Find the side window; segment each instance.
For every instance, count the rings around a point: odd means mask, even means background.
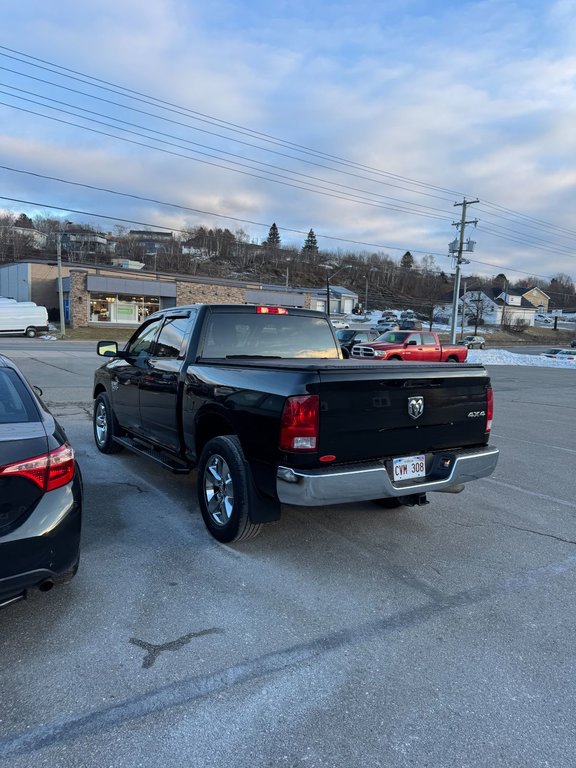
[[[420,345],[422,344],[421,334],[417,333],[411,333],[409,337],[408,342],[413,344]]]
[[[428,345],[435,345],[436,343],[436,339],[434,335],[430,333],[424,333],[422,334],[423,344]]]
[[[133,356],[136,356],[149,353],[156,334],[162,322],[161,318],[153,321],[141,329],[138,334],[130,343],[127,349],[128,353]]]
[[[176,358],[185,354],[188,335],[193,322],[191,316],[180,316],[168,317],[165,321],[158,338],[154,346],[153,354],[155,357],[170,358]]]

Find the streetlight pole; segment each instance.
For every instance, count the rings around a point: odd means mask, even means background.
[[[367,272],[365,276],[365,296],[364,313],[366,316],[368,305],[368,286],[369,274],[373,271],[378,271],[374,268],[370,268]]]
[[[65,318],[64,311],[63,288],[62,274],[61,241],[61,232],[57,232],[57,278],[59,298],[60,328],[61,338],[65,338]],[[69,300],[70,296],[71,291],[69,291]]]
[[[289,286],[289,266],[290,260],[289,258],[285,261],[287,261],[286,266],[286,283],[285,287],[288,288]]]
[[[329,276],[326,272],[326,312],[328,319],[330,316],[330,280],[335,276],[342,270],[350,268],[351,265],[344,265],[336,270],[333,274]]]

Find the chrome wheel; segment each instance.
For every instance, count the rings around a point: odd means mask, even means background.
[[[234,489],[230,469],[225,459],[217,454],[213,454],[205,468],[203,484],[208,513],[214,524],[224,527],[230,520],[234,507]]]
[[[94,403],[93,420],[93,433],[96,446],[101,453],[108,454],[116,453],[122,450],[122,446],[114,438],[124,434],[118,424],[113,410],[106,393],[101,392],[97,397]]]
[[[95,420],[95,434],[98,445],[102,446],[106,444],[108,432],[108,418],[106,408],[104,402],[99,402],[96,407]]]

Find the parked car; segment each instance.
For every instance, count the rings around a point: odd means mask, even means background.
[[[399,323],[395,320],[391,320],[379,319],[376,324],[371,326],[371,330],[382,334],[389,331],[399,330]]]
[[[571,347],[572,348],[576,348],[576,339],[574,340],[572,340],[570,345]]]
[[[535,321],[540,323],[547,324],[551,324],[553,323],[553,319],[547,315],[541,314],[536,314],[535,317]]]
[[[553,348],[542,354],[545,357],[560,360],[576,360],[576,353],[571,349]]]
[[[547,357],[551,358],[555,358],[559,353],[564,351],[563,348],[551,348],[545,352],[541,353],[541,355]]]
[[[371,329],[367,330],[341,329],[336,332],[336,336],[342,349],[351,352],[352,347],[356,344],[361,343],[370,342],[374,340],[381,334],[379,332]]]
[[[399,330],[422,330],[422,324],[419,320],[413,319],[407,319],[409,318],[401,320],[399,327]]]
[[[458,343],[467,346],[468,349],[476,348],[485,349],[485,338],[482,336],[473,335],[469,335],[462,338]]]
[[[0,354],[0,607],[24,598],[29,590],[35,588],[46,592],[56,584],[69,581],[78,569],[82,510],[82,483],[80,471],[72,448],[63,429],[14,363]]]
[[[330,321],[332,325],[335,329],[349,329],[349,325],[346,321],[339,319],[335,319],[331,318]]]
[[[564,349],[559,351],[555,358],[555,359],[559,359],[571,361],[576,361],[576,353],[569,349]]]

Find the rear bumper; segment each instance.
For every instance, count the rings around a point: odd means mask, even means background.
[[[26,591],[48,581],[57,582],[75,571],[79,559],[82,503],[82,486],[80,476],[78,472],[72,483],[45,494],[34,511],[23,524],[7,535],[0,537],[0,606],[9,602],[15,597],[25,595]]]
[[[325,469],[301,470],[280,466],[277,471],[276,487],[279,500],[283,503],[301,506],[314,506],[363,501],[388,497],[396,497],[440,491],[488,476],[495,470],[500,450],[491,446],[461,450],[456,452],[442,451],[430,457],[431,469],[425,478],[411,481],[393,482],[387,467],[388,462],[380,461]],[[445,459],[450,459],[449,466],[444,468]]]

